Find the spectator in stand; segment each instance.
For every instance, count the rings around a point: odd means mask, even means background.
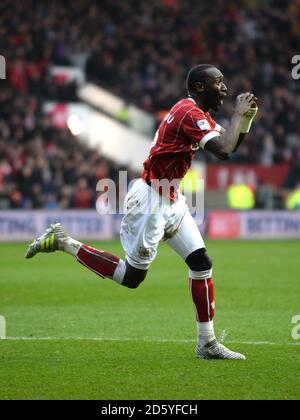
[[[86,178],[80,178],[78,181],[75,193],[74,194],[74,203],[73,207],[78,208],[84,209],[85,208],[91,208],[93,205],[93,195],[88,186]]]
[[[300,210],[300,183],[299,181],[295,189],[288,194],[286,201],[286,208],[290,210]]]

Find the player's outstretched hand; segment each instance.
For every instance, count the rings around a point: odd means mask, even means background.
[[[256,103],[257,99],[254,94],[247,92],[248,93],[243,93],[237,96],[234,106],[234,112],[243,115],[248,112],[251,108],[257,108],[257,107]]]

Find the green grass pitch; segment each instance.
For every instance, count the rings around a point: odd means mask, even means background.
[[[0,315],[6,316],[8,340],[0,340],[0,399],[195,399],[300,399],[300,342],[291,337],[293,315],[300,314],[300,247],[298,241],[258,242],[229,242],[207,241],[207,248],[214,261],[214,277],[216,293],[216,308],[215,327],[218,335],[225,329],[228,334],[224,342],[234,350],[245,352],[248,361],[201,361],[194,358],[195,334],[194,308],[189,293],[186,266],[166,244],[162,245],[145,281],[137,290],[130,290],[96,276],[67,255],[57,252],[53,255],[41,254],[30,260],[24,260],[25,244],[0,244]],[[124,256],[118,241],[94,245]]]

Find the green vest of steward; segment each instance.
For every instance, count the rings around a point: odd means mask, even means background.
[[[288,195],[286,203],[286,208],[290,210],[300,210],[300,188],[299,188],[294,191],[293,191]]]
[[[248,185],[244,184],[232,184],[228,189],[227,193],[228,203],[229,207],[233,209],[246,210],[254,208],[255,204],[255,199],[254,194],[252,190]]]

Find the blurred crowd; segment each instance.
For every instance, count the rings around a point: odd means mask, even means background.
[[[216,118],[225,128],[232,110],[232,103],[237,94],[243,91],[253,91],[259,99],[259,114],[249,137],[234,157],[232,162],[269,164],[289,162],[294,169],[300,161],[300,131],[299,108],[300,81],[293,80],[291,58],[300,53],[300,0],[256,0],[225,1],[217,0],[191,0],[113,1],[71,0],[44,2],[13,0],[2,0],[0,6],[0,54],[6,58],[8,80],[0,82],[0,207],[89,207],[94,197],[96,180],[104,174],[115,177],[118,169],[112,162],[108,162],[97,152],[86,149],[67,131],[58,131],[41,111],[43,100],[76,101],[76,86],[55,84],[49,70],[50,65],[72,65],[85,70],[88,79],[101,85],[120,96],[128,103],[134,103],[147,111],[159,116],[185,94],[185,80],[188,69],[198,63],[212,63],[222,69],[229,92],[223,111]],[[288,188],[295,188],[300,181],[293,171],[285,183]],[[205,159],[209,161],[213,159],[206,154]]]
[[[101,157],[98,151],[91,150],[81,143],[67,130],[59,130],[52,125],[50,117],[43,114],[38,100],[33,96],[21,95],[9,88],[3,88],[0,92],[0,209],[15,208],[46,208],[50,209],[63,208],[94,208],[97,196],[96,187],[98,180],[105,178],[114,179],[117,183],[119,170],[124,170],[113,162]]]
[[[188,69],[199,62],[216,64],[222,71],[229,90],[229,100],[225,101],[224,113],[216,118],[220,118],[225,127],[232,112],[232,102],[237,95],[244,91],[253,91],[258,96],[260,111],[255,126],[248,140],[235,157],[235,161],[268,165],[289,160],[296,154],[300,155],[300,122],[298,118],[300,107],[296,102],[296,91],[298,84],[291,77],[291,58],[299,53],[300,37],[300,3],[288,1],[173,1],[175,0],[147,2],[104,2],[106,7],[89,7],[88,12],[89,26],[96,22],[103,28],[93,39],[85,67],[89,77],[139,105],[150,112],[160,113],[168,109],[181,97],[185,94],[185,80]]]

